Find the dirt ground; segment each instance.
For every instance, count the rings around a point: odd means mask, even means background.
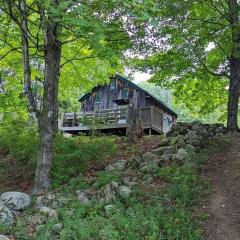
[[[231,144],[222,148],[219,152],[210,157],[209,161],[205,169],[205,175],[210,179],[212,187],[212,192],[207,202],[205,202],[203,207],[206,211],[208,217],[205,223],[205,233],[204,240],[240,240],[240,136],[234,136]]]

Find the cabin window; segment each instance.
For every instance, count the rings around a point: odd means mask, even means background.
[[[116,82],[115,81],[111,81],[110,86],[110,90],[115,90],[116,84]]]
[[[127,88],[123,88],[121,92],[121,98],[123,99],[127,99],[128,97],[128,89]]]
[[[95,102],[99,103],[100,101],[101,103],[101,95],[99,90],[97,93],[96,91],[96,95]]]

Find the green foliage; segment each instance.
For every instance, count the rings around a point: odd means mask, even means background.
[[[202,239],[202,233],[199,229],[199,223],[202,218],[196,207],[204,189],[206,188],[206,184],[200,179],[198,169],[203,165],[203,159],[206,159],[208,152],[192,156],[192,160],[180,166],[173,162],[172,165],[161,168],[157,175],[166,182],[166,186],[163,188],[148,189],[148,186],[135,186],[131,198],[126,201],[120,200],[113,201],[114,207],[110,215],[107,215],[104,209],[105,204],[99,203],[93,200],[90,204],[81,204],[74,198],[66,207],[59,209],[59,218],[64,227],[57,237],[62,240],[73,240],[77,239],[88,240],[123,240],[127,239],[136,240],[146,239],[153,240],[177,240],[181,239],[196,240]],[[112,173],[100,171],[95,179],[94,187],[100,188],[109,182],[120,179],[117,173]],[[49,222],[36,234],[36,239],[43,239],[47,237],[50,239],[55,239],[52,229],[53,223]],[[22,236],[22,239],[30,239],[21,235],[23,231],[17,231],[17,236]],[[75,186],[75,189],[85,189],[85,186]]]
[[[141,82],[139,85],[155,97],[163,102],[168,106],[173,109],[178,115],[178,122],[185,122],[200,121],[204,123],[210,123],[210,124],[218,122],[225,123],[226,121],[226,107],[224,107],[224,104],[227,100],[225,94],[225,90],[223,95],[220,94],[221,90],[218,95],[212,95],[212,101],[218,100],[216,104],[212,103],[208,107],[209,102],[201,101],[201,96],[205,91],[205,97],[208,98],[209,96],[208,85],[205,85],[203,91],[199,91],[199,86],[196,81],[190,81],[189,79],[189,84],[181,86],[180,82],[178,86],[180,88],[177,90],[169,90],[148,82]],[[222,103],[220,107],[217,106],[220,100]],[[211,106],[211,114],[209,112]],[[221,85],[221,83],[218,84]],[[192,101],[189,100],[192,99]]]
[[[107,174],[106,173],[105,171],[99,171],[101,172],[97,172],[96,184],[95,182],[94,186],[97,188],[100,188],[104,186],[112,181],[114,181],[118,182],[118,179],[119,181],[121,175],[119,174],[121,173],[112,171]]]
[[[3,123],[0,124],[0,146],[5,150],[9,151],[16,160],[17,166],[15,167],[25,166],[29,169],[28,174],[33,177],[36,161],[37,145],[38,147],[37,133],[36,129],[32,126],[28,125],[26,121],[20,119],[14,120],[10,119],[6,119]]]
[[[172,103],[172,96],[171,91],[168,90],[154,84],[147,82],[140,82],[139,85],[141,87],[147,91],[159,100],[163,102],[168,106],[171,107]]]
[[[109,155],[113,153],[116,149],[114,138],[108,137],[86,137],[82,136],[70,138],[63,137],[62,135],[58,135],[55,139],[54,146],[54,158],[51,173],[51,177],[53,181],[52,187],[56,187],[68,181],[73,177],[78,175],[86,170],[93,161],[98,162],[106,160]],[[29,177],[33,178],[35,170],[38,145],[38,135],[35,127],[31,126],[24,120],[11,120],[9,119],[0,124],[0,140],[1,148],[8,151],[16,160],[16,168],[25,166],[28,170]]]
[[[113,153],[116,149],[114,142],[114,138],[106,137],[79,137],[67,138],[62,136],[58,136],[55,140],[54,147],[54,159],[52,168],[51,173],[53,181],[52,186],[55,187],[67,182],[73,177],[85,172],[86,170],[93,161],[97,162],[106,160],[109,155]]]
[[[194,171],[194,167],[189,164],[185,164],[187,165],[179,166],[175,166],[175,165],[161,169],[158,176],[162,177],[168,181],[169,181],[169,185],[166,190],[166,197],[171,201],[173,201],[181,206],[185,206],[185,207],[189,206],[194,203],[195,200],[198,200],[198,196],[200,195],[202,191],[202,186],[198,187],[199,182],[198,177]]]
[[[132,61],[132,65],[136,68],[154,74],[150,81],[161,86],[171,88],[178,104],[184,104],[192,112],[201,116],[205,116],[216,111],[222,111],[221,121],[227,118],[222,116],[226,114],[228,93],[229,75],[229,60],[234,51],[234,45],[231,32],[237,31],[238,33],[239,29],[232,30],[232,26],[229,21],[229,17],[232,13],[227,1],[221,1],[221,4],[216,4],[205,1],[189,0],[182,2],[173,0],[159,2],[159,10],[156,15],[149,18],[149,24],[152,28],[152,39],[156,40],[152,47],[148,46],[149,52],[144,51],[145,58],[136,58]]]
[[[77,138],[64,138],[60,135],[55,142],[55,161],[54,166],[53,171],[64,173],[68,183],[60,190],[63,196],[67,196],[70,200],[68,204],[58,210],[59,216],[59,222],[63,223],[63,228],[60,233],[54,233],[53,226],[56,222],[48,220],[43,226],[34,236],[28,237],[26,230],[26,220],[30,213],[25,212],[25,216],[17,221],[16,225],[12,227],[0,227],[0,233],[9,233],[14,235],[18,239],[28,240],[29,239],[35,239],[39,240],[44,239],[79,240],[123,240],[127,239],[136,240],[146,239],[151,240],[177,240],[181,239],[198,240],[202,239],[202,233],[199,226],[203,216],[198,209],[198,204],[203,194],[207,188],[207,184],[201,178],[199,173],[210,152],[216,151],[215,147],[210,150],[205,150],[197,154],[192,153],[190,158],[180,165],[172,161],[171,165],[160,168],[155,178],[157,186],[153,187],[155,183],[151,186],[140,183],[133,187],[133,192],[130,198],[126,200],[118,198],[112,203],[114,207],[110,214],[106,214],[104,208],[106,204],[100,203],[93,199],[87,204],[80,204],[73,193],[77,190],[94,188],[97,191],[111,181],[115,181],[119,182],[121,178],[121,173],[115,172],[100,171],[94,176],[88,177],[74,178],[70,179],[69,175],[73,175],[79,171],[68,172],[72,165],[81,171],[78,165],[84,166],[85,152],[92,155],[86,161],[90,161],[94,158],[101,160],[114,150],[110,145],[114,145],[114,140],[105,137],[95,138],[75,137]],[[56,175],[56,178],[56,186],[62,181]],[[159,180],[165,183],[163,187],[158,185]],[[77,154],[72,153],[76,150]]]

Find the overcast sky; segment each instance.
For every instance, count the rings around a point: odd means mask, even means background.
[[[148,81],[146,80],[150,79],[151,75],[146,73],[139,72],[135,72],[133,75],[134,79],[134,83],[138,84],[139,83],[143,81]]]

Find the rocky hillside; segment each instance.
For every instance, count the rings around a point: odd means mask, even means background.
[[[103,239],[200,239],[201,235],[198,228],[198,213],[194,207],[202,192],[203,186],[196,171],[205,156],[202,151],[210,143],[223,137],[227,130],[221,125],[205,125],[198,122],[190,124],[181,123],[174,126],[167,136],[158,137],[158,142],[153,148],[141,155],[137,155],[128,159],[116,159],[94,173],[81,175],[57,190],[35,197],[17,192],[7,192],[0,195],[0,222],[5,227],[0,227],[1,239]]]

